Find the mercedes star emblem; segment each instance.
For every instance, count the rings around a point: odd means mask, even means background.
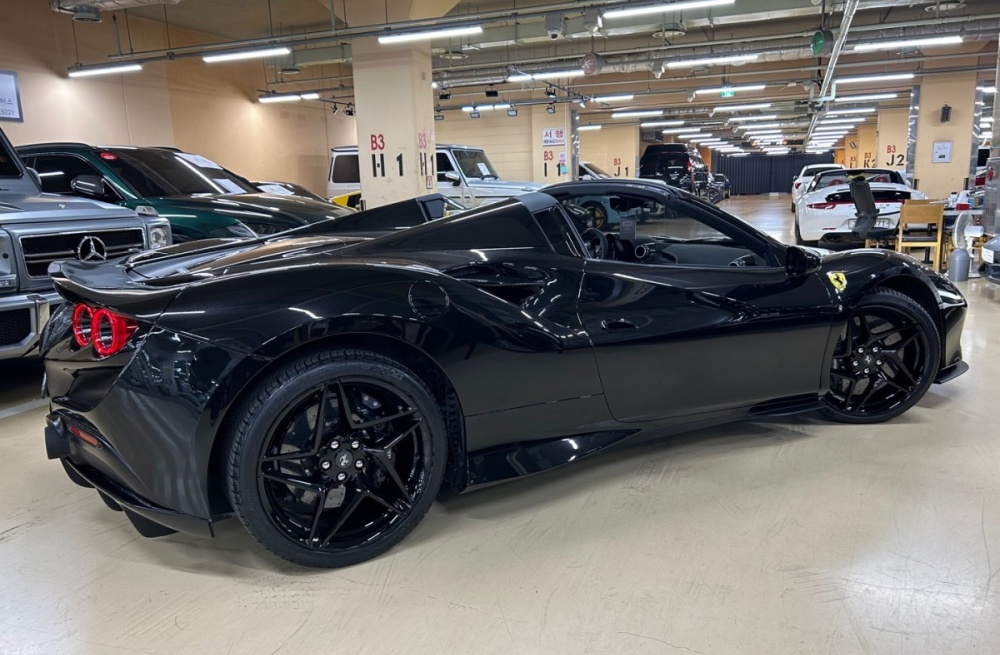
[[[84,261],[102,261],[107,259],[107,250],[105,244],[98,238],[94,236],[85,236],[80,242],[77,248],[76,253],[79,260]]]

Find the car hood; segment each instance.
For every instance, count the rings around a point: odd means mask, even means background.
[[[351,212],[328,203],[295,196],[286,196],[261,193],[259,194],[242,194],[186,197],[171,197],[155,199],[154,203],[159,213],[166,214],[172,211],[185,211],[208,212],[224,215],[248,223],[267,223],[288,228],[310,224],[344,215]]]
[[[109,219],[120,218],[135,218],[135,213],[131,210],[122,207],[101,202],[52,194],[33,194],[31,195],[4,195],[0,201],[0,224],[43,222],[59,219],[64,220],[78,218],[105,218]]]

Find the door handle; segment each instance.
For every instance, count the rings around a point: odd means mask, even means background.
[[[624,319],[619,318],[602,321],[601,325],[604,330],[608,332],[618,332],[637,329],[637,326],[630,322]]]

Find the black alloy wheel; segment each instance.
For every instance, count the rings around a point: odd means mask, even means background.
[[[287,364],[262,383],[240,407],[241,418],[231,435],[226,490],[235,512],[248,531],[275,555],[305,566],[339,567],[371,559],[396,544],[417,525],[432,504],[444,476],[446,449],[445,425],[432,394],[417,377],[397,362],[368,351],[334,350],[318,352]]]
[[[911,408],[927,391],[938,369],[941,348],[936,324],[923,308],[911,298],[892,290],[880,289],[864,298],[851,315],[840,335],[834,354],[830,372],[830,389],[825,398],[824,413],[838,421],[854,423],[874,423],[894,418]]]

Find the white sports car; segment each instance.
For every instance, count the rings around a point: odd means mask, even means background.
[[[792,198],[791,211],[795,213],[797,200],[803,195],[815,175],[821,172],[831,170],[844,170],[843,164],[816,164],[804,166],[800,173],[793,181],[791,192]]]
[[[898,172],[886,169],[865,169],[827,170],[816,175],[805,192],[796,202],[795,233],[797,243],[804,245],[815,245],[821,241],[832,242],[857,240],[852,233],[856,217],[856,209],[850,192],[849,181],[861,175],[869,182],[879,214],[876,226],[892,228],[897,225],[900,210],[905,200],[926,198],[925,194],[909,186]]]

